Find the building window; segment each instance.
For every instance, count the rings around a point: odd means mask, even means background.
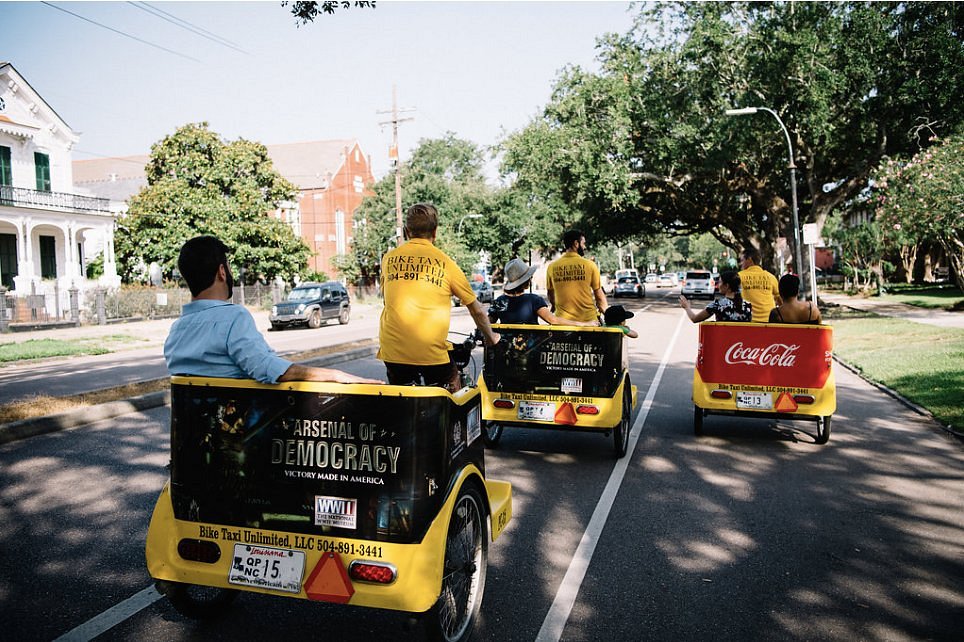
[[[336,210],[335,216],[336,232],[336,250],[337,254],[346,254],[346,241],[345,218],[344,212],[340,210]]]
[[[38,191],[51,191],[49,155],[35,151],[34,155],[36,174],[36,183]]]
[[[363,193],[364,189],[364,182],[362,176],[355,175],[353,181],[353,185],[355,193]]]
[[[0,186],[12,186],[12,175],[11,148],[4,146],[0,146]]]
[[[11,290],[14,288],[14,277],[18,275],[17,244],[16,235],[12,234],[0,234],[0,280],[3,286]]]
[[[56,262],[56,244],[54,236],[42,236],[39,237],[40,247],[40,256],[41,278],[45,279],[57,277]]]

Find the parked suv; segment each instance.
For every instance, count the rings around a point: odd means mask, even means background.
[[[682,288],[682,295],[692,297],[703,296],[713,299],[716,291],[714,279],[709,271],[688,271],[686,274],[684,284]]]
[[[350,301],[348,293],[341,283],[333,281],[322,283],[303,283],[294,288],[289,294],[287,300],[273,306],[269,318],[272,330],[280,330],[286,327],[296,325],[306,325],[311,328],[318,328],[330,319],[337,319],[340,324],[348,324],[350,316]]]

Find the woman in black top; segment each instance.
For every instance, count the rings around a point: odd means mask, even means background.
[[[780,278],[778,286],[782,301],[781,305],[771,310],[768,322],[773,323],[806,324],[821,324],[821,316],[819,308],[814,305],[812,301],[804,302],[798,300],[800,284],[800,279],[796,275],[787,274]]]

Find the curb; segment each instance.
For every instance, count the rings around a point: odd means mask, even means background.
[[[52,415],[25,419],[0,426],[0,445],[40,435],[69,429],[135,412],[170,404],[170,390],[164,390],[126,399],[89,406]],[[377,351],[377,341],[369,340],[370,345],[365,345],[308,359],[300,362],[306,365],[321,367],[374,356]],[[358,345],[357,341],[343,345]]]

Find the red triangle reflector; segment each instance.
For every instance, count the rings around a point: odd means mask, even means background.
[[[304,584],[305,591],[309,599],[343,604],[348,602],[354,593],[354,589],[346,570],[337,553],[329,552],[323,554]]]
[[[577,423],[577,417],[571,402],[564,402],[557,410],[554,416],[554,421],[556,424],[573,425]]]
[[[791,395],[784,391],[778,398],[774,408],[778,412],[794,412],[798,409],[798,405]]]

